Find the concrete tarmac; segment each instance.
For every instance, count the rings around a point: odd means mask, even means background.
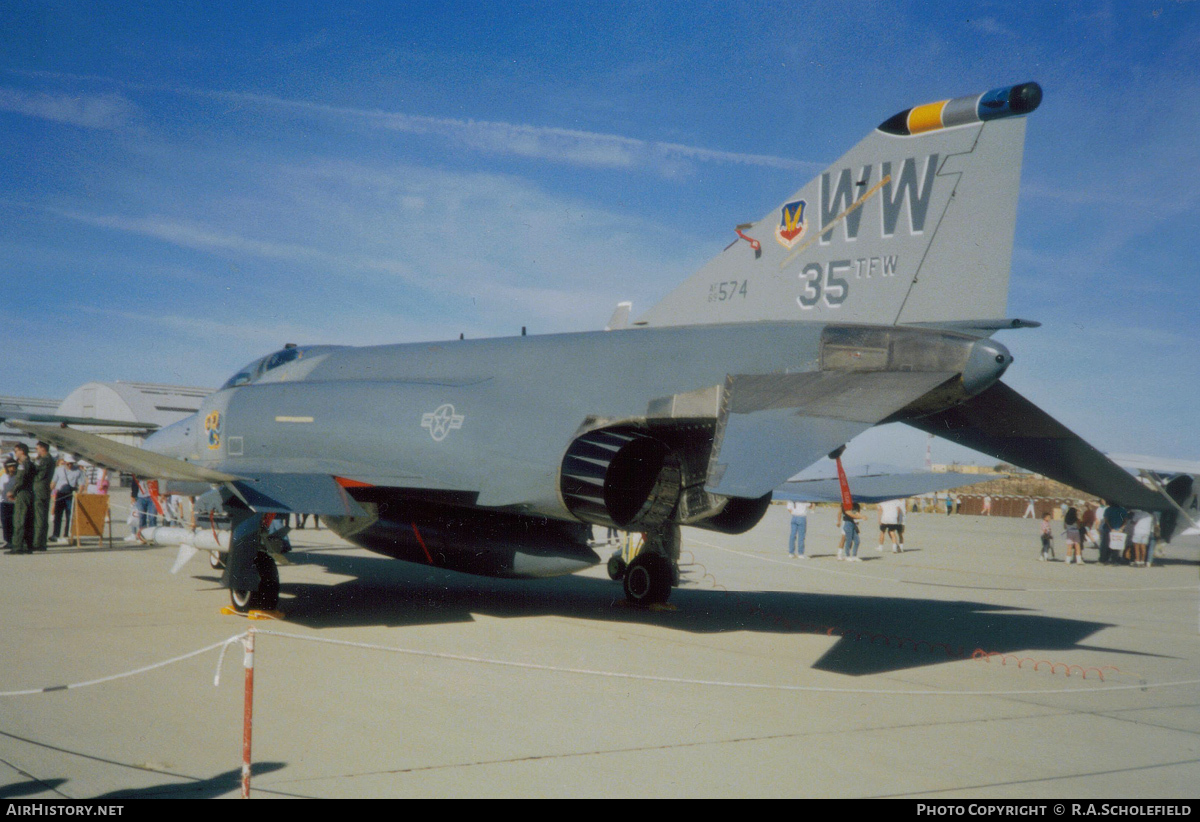
[[[833,509],[824,507],[810,517],[807,561],[787,558],[787,511],[773,505],[763,523],[742,537],[684,529],[683,581],[664,610],[632,609],[601,567],[574,577],[524,583],[475,578],[389,560],[349,546],[324,530],[293,531],[294,565],[281,568],[283,623],[220,615],[228,599],[202,554],[172,577],[175,550],[132,545],[55,547],[42,556],[0,556],[1,693],[74,685],[163,663],[256,627],[253,797],[709,797],[1188,798],[1200,784],[1200,543],[1193,539],[1167,547],[1160,565],[1149,569],[1099,566],[1040,562],[1037,520],[910,514],[904,555],[876,551],[874,513],[865,526],[861,563],[837,562]],[[239,795],[243,694],[242,651],[231,646],[215,687],[218,649],[130,676],[81,687],[0,697],[0,796],[34,798],[233,797]]]

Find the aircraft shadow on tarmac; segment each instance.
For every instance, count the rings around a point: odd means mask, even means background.
[[[240,768],[222,773],[212,778],[168,783],[136,789],[118,790],[86,798],[90,800],[105,799],[172,798],[190,798],[194,799],[217,798],[241,790],[241,772]],[[39,794],[51,791],[56,792],[70,780],[56,779],[31,780],[0,786],[0,798],[9,799]],[[286,767],[285,763],[273,762],[255,762],[252,767],[252,778],[276,771]],[[279,795],[278,791],[271,791],[272,794]],[[252,788],[253,792],[262,792]]]
[[[1084,639],[1113,624],[1053,617],[984,602],[773,591],[728,592],[697,587],[699,574],[684,567],[683,584],[672,593],[670,609],[647,609],[626,605],[620,583],[589,577],[570,576],[544,580],[520,581],[475,577],[388,559],[317,552],[290,555],[294,565],[318,565],[333,574],[354,578],[332,585],[287,582],[287,569],[283,569],[280,606],[288,622],[315,629],[362,626],[401,626],[472,622],[476,613],[498,618],[560,616],[621,624],[648,624],[697,634],[742,631],[783,634],[820,634],[840,637],[812,666],[816,669],[857,676],[914,668],[970,657],[976,651],[1055,659],[1066,651],[1101,650],[1115,654],[1154,655],[1083,645]],[[196,575],[196,579],[216,583],[214,576]]]
[[[84,797],[89,799],[154,798],[214,798],[241,790],[241,769],[237,768],[207,779],[163,771],[153,771],[160,775],[174,777],[176,781],[140,788],[120,789],[96,796]],[[71,780],[64,778],[30,779],[0,786],[0,799],[11,799],[53,792],[62,798],[69,798],[69,788],[59,790]],[[0,735],[29,745],[74,757],[143,773],[152,769],[108,759],[91,754],[0,731]],[[265,761],[252,763],[252,778],[287,768],[286,763]],[[252,784],[252,791],[282,796],[300,796],[293,793],[284,793],[277,790],[263,791]]]
[[[93,799],[181,798],[201,799],[208,798],[217,798],[235,792],[240,792],[242,775],[240,768],[227,771],[210,778],[183,782],[176,782],[136,789],[118,790],[90,798]],[[277,771],[286,767],[285,763],[275,762],[254,762],[251,771],[253,793],[253,778]]]
[[[12,799],[27,796],[31,796],[54,790],[66,783],[67,779],[53,779],[43,780],[32,779],[0,786],[0,799]]]

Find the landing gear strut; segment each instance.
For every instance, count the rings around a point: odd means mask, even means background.
[[[268,516],[251,510],[231,495],[223,501],[231,519],[230,547],[223,557],[225,567],[222,576],[222,584],[229,588],[233,608],[242,614],[252,610],[277,611],[279,596],[279,575],[275,560],[266,552],[274,546],[274,540],[266,534],[269,523]]]
[[[245,613],[252,610],[269,611],[277,610],[278,606],[280,585],[278,570],[275,562],[268,554],[260,552],[254,558],[254,567],[259,576],[259,584],[257,590],[241,589],[231,586],[230,593],[232,605],[239,613]]]
[[[659,530],[647,532],[642,550],[632,559],[624,570],[623,579],[624,592],[628,601],[635,604],[648,605],[665,603],[669,598],[672,587],[679,584],[678,563],[680,541],[679,526],[671,524]],[[610,577],[612,574],[612,562],[610,561]]]

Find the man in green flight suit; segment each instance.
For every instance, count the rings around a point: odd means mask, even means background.
[[[33,499],[33,536],[31,551],[47,551],[52,480],[56,461],[51,457],[48,443],[39,441],[36,445],[36,455],[32,460],[34,472]]]
[[[6,496],[14,503],[13,520],[13,546],[5,553],[12,554],[31,554],[32,520],[32,494],[34,481],[33,468],[28,455],[28,447],[19,442],[14,449],[17,461],[17,468],[8,486]]]

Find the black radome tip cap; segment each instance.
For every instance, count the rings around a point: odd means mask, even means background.
[[[1041,86],[1036,81],[1012,86],[1009,97],[1009,106],[1011,111],[1018,114],[1032,112],[1042,103],[1043,93]]]

